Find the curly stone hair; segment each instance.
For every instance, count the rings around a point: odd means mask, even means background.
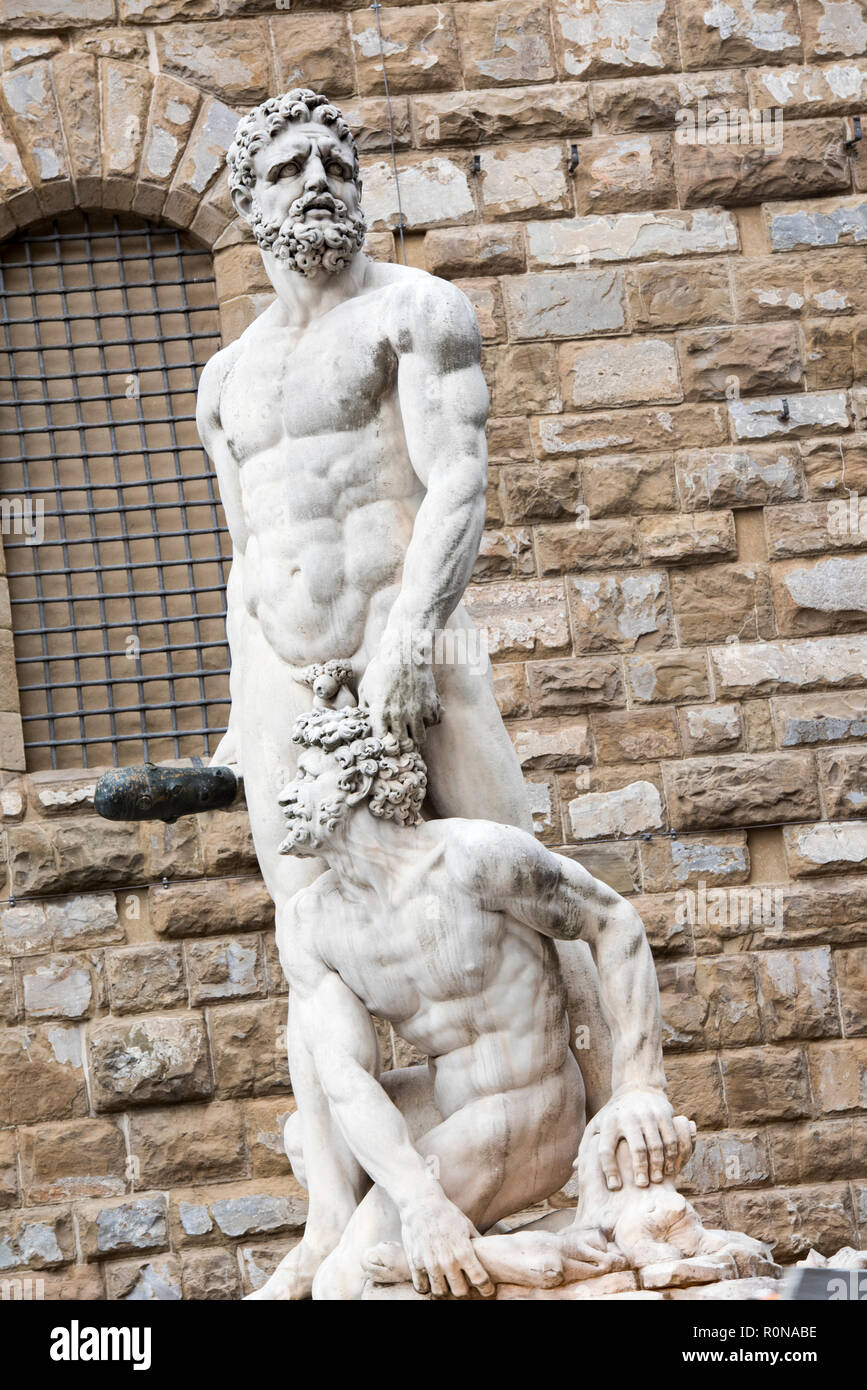
[[[318,707],[297,717],[293,731],[293,742],[308,748],[318,747],[334,756],[343,769],[341,788],[348,792],[354,791],[362,777],[372,777],[374,781],[368,799],[369,809],[373,815],[405,825],[419,824],[427,783],[426,766],[413,741],[409,738],[399,740],[390,733],[381,738],[374,737],[369,717],[365,711],[353,706],[336,709]]]
[[[265,101],[244,116],[239,122],[226,157],[229,171],[229,186],[232,194],[253,188],[255,181],[252,157],[289,124],[296,122],[315,122],[331,128],[337,136],[350,147],[353,159],[353,177],[357,183],[360,178],[360,169],[357,149],[349,126],[339,109],[330,102],[326,96],[307,88],[297,88]]]

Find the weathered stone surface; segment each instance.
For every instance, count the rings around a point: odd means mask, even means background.
[[[750,63],[759,60],[767,62],[795,62],[803,55],[798,10],[794,0],[781,0],[772,4],[762,0],[757,4],[750,0],[735,0],[727,6],[701,10],[679,0],[678,9],[685,66],[691,68]]]
[[[800,1125],[777,1125],[768,1127],[767,1134],[776,1182],[783,1184],[822,1181],[845,1180],[850,1174],[863,1168],[867,1152],[867,1118],[860,1116],[843,1119],[822,1120]]]
[[[417,156],[403,156],[398,161],[401,206],[399,210],[392,161],[384,158],[363,160],[364,205],[369,227],[377,232],[397,228],[402,210],[405,228],[412,232],[473,221],[475,209],[469,182],[469,161],[437,154],[421,158]]]
[[[616,763],[679,756],[681,750],[676,714],[672,709],[655,709],[594,712],[591,721],[598,762]]]
[[[270,92],[270,45],[263,21],[236,19],[225,23],[171,25],[154,30],[162,70],[214,93],[228,102],[254,103],[265,98]]]
[[[168,1254],[145,1260],[127,1260],[113,1261],[105,1266],[106,1299],[120,1301],[176,1301],[182,1298],[181,1268],[178,1256]]]
[[[614,649],[633,651],[640,641],[644,649],[665,645],[669,639],[666,575],[663,571],[650,570],[625,576],[567,577],[567,592],[576,635],[576,646],[581,653]]]
[[[261,939],[258,935],[239,938],[218,938],[188,943],[185,949],[191,1004],[195,1005],[220,999],[262,996],[265,992],[264,970]]]
[[[100,87],[96,59],[74,51],[63,51],[53,61],[54,85],[62,120],[71,173],[76,182],[77,197],[83,201],[91,199],[98,204],[102,199],[102,179],[100,127]]]
[[[146,35],[140,31],[116,28],[75,35],[73,40],[77,49],[84,53],[91,54],[99,58],[115,58],[143,62],[146,66],[148,58],[148,48]]]
[[[461,279],[454,282],[469,299],[476,314],[484,344],[504,341],[507,335],[506,329],[505,314],[499,282],[493,277],[481,277],[472,279]]]
[[[762,1039],[755,994],[755,971],[752,957],[734,956],[662,962],[657,968],[662,1009],[664,1045],[668,1048],[706,1049],[755,1043]]]
[[[706,698],[710,692],[706,657],[700,652],[667,651],[659,653],[648,653],[626,658],[625,665],[626,675],[632,699],[640,703],[653,703]]]
[[[306,1214],[306,1201],[299,1194],[300,1190],[291,1178],[258,1180],[241,1188],[236,1184],[187,1191],[174,1194],[172,1201],[173,1244],[183,1246],[207,1244],[221,1237],[236,1237],[302,1232]]]
[[[540,526],[536,527],[536,544],[540,575],[557,574],[566,571],[619,567],[638,564],[639,553],[635,528],[632,522],[622,519],[605,519],[588,522],[584,525]]]
[[[119,1014],[165,1009],[187,1003],[187,993],[184,975],[182,950],[180,946],[140,944],[106,952],[105,960],[112,1011]]]
[[[803,375],[798,330],[794,324],[765,325],[760,333],[744,328],[713,328],[682,334],[679,340],[679,354],[684,394],[687,400],[705,400],[731,398],[733,392],[748,394],[793,391],[800,387]]]
[[[867,1039],[849,1039],[844,1042],[833,1042],[810,1047],[810,1069],[815,1097],[823,1112],[828,1113],[864,1109],[867,1105]]]
[[[16,895],[36,894],[40,892],[60,892],[115,883],[134,882],[144,876],[145,860],[139,843],[138,826],[95,821],[58,823],[47,830],[35,824],[22,825],[8,831],[9,863],[13,890]]]
[[[858,947],[848,950],[836,952],[834,958],[840,1003],[840,1009],[844,1032],[847,1037],[867,1034],[867,947]]]
[[[164,23],[179,18],[215,17],[218,12],[216,0],[119,0],[119,17],[122,22],[134,24]],[[227,10],[229,5],[224,4],[222,9]]]
[[[827,814],[834,818],[841,818],[867,815],[867,793],[865,787],[867,776],[867,754],[859,750],[830,750],[819,754],[818,761],[820,777]]]
[[[633,904],[643,921],[650,946],[654,956],[667,955],[681,955],[692,951],[694,945],[692,931],[683,902],[683,889],[677,893],[645,895],[634,899]]]
[[[207,818],[201,817],[201,837],[203,856],[203,868],[206,875],[233,874],[259,870],[253,844],[248,814],[245,808],[237,811],[213,812]]]
[[[38,903],[25,903],[20,905],[3,908],[0,912],[0,932],[4,951],[16,956],[39,953],[51,948],[52,942],[52,931],[47,922],[43,905]]]
[[[223,934],[229,931],[264,930],[273,926],[273,903],[260,879],[230,879],[219,885],[219,891],[215,892],[212,883],[180,884],[167,887],[151,887],[148,891],[149,916],[153,930],[160,935],[172,938]]]
[[[539,274],[512,277],[504,281],[504,295],[508,320],[514,339],[529,339],[589,336],[596,333],[619,332],[625,325],[625,293],[622,275],[618,271],[600,270],[569,273]]]
[[[553,21],[562,73],[565,77],[623,75],[641,75],[679,66],[674,4],[667,0],[663,3],[649,3],[643,0],[624,9],[598,4],[593,0],[554,0]]]
[[[396,149],[405,148],[412,143],[408,97],[394,97],[390,107],[384,98],[376,97],[347,98],[341,98],[340,107],[353,132],[353,137],[360,154],[376,150],[390,149],[392,138]],[[389,115],[392,119],[389,128]]]
[[[633,844],[608,842],[600,844],[582,843],[578,850],[571,850],[567,847],[560,851],[568,857],[576,858],[589,872],[622,894],[633,893],[640,889],[640,870],[637,846]]]
[[[550,462],[534,463],[502,467],[499,478],[504,520],[509,522],[544,521],[558,520],[575,515],[579,512],[581,490],[578,470],[571,460],[555,460]]]
[[[805,1256],[811,1247],[830,1254],[856,1239],[851,1200],[848,1188],[842,1185],[823,1184],[791,1188],[732,1193],[727,1196],[727,1210],[733,1227],[770,1244],[776,1259],[790,1261]]]
[[[138,1186],[145,1188],[166,1188],[194,1182],[205,1182],[247,1177],[250,1171],[243,1115],[239,1108],[230,1104],[213,1103],[208,1105],[177,1106],[131,1114],[129,1121],[129,1148],[135,1164]]]
[[[645,891],[649,893],[661,893],[700,885],[712,887],[745,882],[750,872],[750,859],[745,832],[728,832],[722,835],[688,836],[683,839],[651,840],[641,846],[641,858]]]
[[[115,895],[111,893],[94,893],[69,898],[61,901],[51,900],[45,902],[45,917],[48,928],[53,932],[55,944],[58,948],[81,948],[124,940],[125,933],[118,917]]]
[[[213,1089],[207,1039],[202,1015],[197,1013],[177,1013],[166,1015],[152,1015],[127,1021],[109,1019],[90,1026],[88,1042],[89,1071],[95,1108],[103,1112],[132,1106],[198,1099],[209,1096]]]
[[[200,102],[200,94],[193,86],[161,73],[155,80],[151,107],[148,117],[146,138],[141,161],[140,178],[157,184],[168,184],[173,177],[190,134]]]
[[[786,117],[796,118],[840,114],[859,110],[867,93],[867,65],[862,61],[841,62],[827,68],[816,66],[794,66],[751,69],[747,74],[750,90],[750,104],[760,110],[778,107]]]
[[[184,1252],[181,1261],[181,1271],[183,1298],[187,1300],[212,1300],[235,1301],[241,1297],[239,1272],[236,1259],[232,1253],[222,1250],[192,1250]]]
[[[734,316],[727,265],[702,262],[674,262],[632,267],[628,273],[629,295],[634,329],[667,329],[731,321]]]
[[[663,769],[668,807],[672,825],[680,829],[702,829],[735,824],[755,825],[770,822],[814,819],[820,809],[814,762],[810,754],[780,754],[763,755],[740,754],[724,757],[691,759],[666,765]]]
[[[140,161],[154,78],[146,68],[109,60],[101,64],[101,93],[103,172],[106,178],[131,180],[135,177]]]
[[[581,161],[573,176],[579,214],[643,212],[649,208],[669,208],[677,203],[672,155],[672,144],[670,135],[638,133],[596,137],[583,143]]]
[[[863,53],[867,39],[867,21],[864,17],[863,4],[831,3],[826,0],[802,0],[801,11],[806,55],[810,58],[848,58]]]
[[[547,6],[537,0],[498,0],[490,5],[460,4],[454,9],[463,60],[464,79],[466,87],[493,87],[501,84],[549,82],[557,75],[550,34],[550,25]]]
[[[81,1203],[77,1209],[78,1225],[82,1254],[86,1260],[101,1259],[111,1255],[124,1254],[145,1250],[159,1251],[168,1247],[167,1201],[164,1194],[151,1194],[142,1196]]]
[[[277,90],[282,91],[297,87],[309,87],[318,92],[326,92],[330,98],[338,98],[355,90],[354,66],[346,16],[336,14],[313,15],[305,14],[296,16],[274,16],[271,24],[277,68]],[[238,21],[233,21],[232,27],[236,29]]]
[[[861,244],[867,237],[867,201],[862,195],[847,197],[818,199],[794,208],[791,203],[768,203],[764,209],[772,250],[776,252],[797,250],[803,248]]]
[[[843,149],[844,129],[840,119],[822,119],[806,122],[787,122],[784,142],[779,150],[771,144],[676,145],[677,180],[682,204],[687,207],[708,204],[738,205],[783,198],[796,199],[849,189],[850,181],[847,152]]]
[[[562,406],[554,346],[549,344],[526,343],[494,349],[484,356],[491,392],[492,408],[496,414],[525,413],[559,411]]]
[[[812,1105],[806,1054],[799,1048],[774,1048],[762,1047],[737,1050],[724,1055],[722,1061],[727,1101],[732,1120],[753,1123],[757,1121],[800,1118],[811,1114]]]
[[[647,260],[705,254],[709,255],[738,250],[737,226],[731,213],[707,209],[692,212],[675,210],[626,212],[606,215],[599,213],[582,217],[527,223],[527,241],[531,268],[545,269],[593,262]]]
[[[2,1130],[0,1134],[0,1209],[18,1206],[20,1202],[20,1193],[18,1175],[16,1133],[12,1130]]]
[[[757,957],[758,979],[758,999],[764,1037],[769,1041],[781,1041],[792,1038],[804,1039],[840,1035],[830,948],[821,947],[810,950],[760,952]]]
[[[79,1117],[87,1112],[87,1093],[81,1053],[81,1039],[78,1027],[58,1024],[10,1028],[0,1034],[0,1125],[28,1124],[51,1120]]]
[[[607,707],[624,703],[624,691],[619,659],[602,657],[579,660],[540,661],[527,663],[526,670],[533,710],[537,715],[573,713],[595,705]]]
[[[704,100],[708,107],[741,107],[749,105],[746,77],[742,71],[736,69],[727,71],[686,73],[658,77],[642,74],[640,80],[624,79],[593,83],[592,90],[595,117],[602,128],[611,130],[658,129],[675,130],[677,113]]]
[[[214,1072],[217,1091],[220,1097],[261,1096],[290,1090],[290,1083],[286,1057],[285,1032],[285,1002],[276,1000],[228,1005],[209,1012],[208,1023],[214,1059]]]
[[[224,167],[226,153],[233,138],[238,118],[237,113],[214,98],[204,101],[166,200],[164,211],[165,217],[187,226],[195,214],[201,197]]]
[[[867,653],[867,637],[856,635],[797,641],[736,643],[710,649],[710,656],[718,693],[724,698],[761,693],[783,692],[826,688],[839,689],[861,685]]]
[[[848,946],[865,938],[864,922],[867,911],[867,884],[857,876],[824,883],[808,883],[793,881],[787,886],[784,896],[785,944],[797,944],[816,943]]]
[[[421,145],[485,143],[500,140],[586,135],[590,133],[591,122],[586,84],[573,83],[569,85],[518,87],[496,91],[484,90],[420,96],[414,99],[414,113]]]
[[[743,507],[791,501],[802,496],[804,485],[804,472],[796,445],[758,446],[740,449],[692,451],[680,457],[677,463],[677,477],[684,508],[690,512],[706,507]],[[767,517],[775,516],[775,511],[768,511]]]
[[[719,405],[685,405],[687,406],[644,407],[597,414],[551,416],[534,418],[531,423],[536,454],[557,455],[610,454],[631,449],[642,451],[707,446],[728,442],[728,432],[724,425],[723,408]],[[544,331],[524,336],[545,336]]]
[[[837,557],[819,559],[805,563],[787,562],[773,566],[772,573],[774,600],[779,630],[783,635],[799,635],[865,626],[867,622],[867,556]]]
[[[513,725],[510,729],[518,758],[524,770],[564,769],[589,762],[591,747],[587,720],[554,721],[544,720],[524,728]]]
[[[114,15],[114,0],[8,0],[0,17],[0,28],[9,30],[26,29],[66,29],[112,22]],[[125,4],[135,0],[124,0]]]
[[[719,1060],[715,1055],[668,1054],[665,1059],[665,1067],[669,1098],[677,1114],[686,1114],[692,1118],[700,1129],[715,1128],[726,1123],[726,1113]]]
[[[867,695],[863,692],[844,694],[782,697],[771,702],[778,742],[782,748],[826,742],[840,742],[852,738],[863,739],[867,732]]]
[[[598,409],[603,406],[637,405],[646,402],[679,402],[682,398],[677,361],[673,345],[664,339],[646,337],[623,341],[583,344],[564,344],[558,352],[563,396],[568,405],[586,409]]]
[[[27,1204],[50,1203],[77,1198],[115,1197],[124,1193],[126,1154],[122,1131],[114,1122],[97,1119],[81,1119],[50,1123],[19,1129],[22,1179]]]
[[[483,152],[480,157],[480,193],[483,210],[489,217],[506,219],[569,211],[572,207],[572,193],[568,182],[561,146],[548,144],[533,146],[499,146]]]
[[[289,1169],[289,1163],[284,1149],[283,1132],[286,1120],[296,1109],[294,1097],[266,1099],[247,1102],[243,1108],[247,1146],[249,1150],[254,1177],[285,1177]]]
[[[43,957],[24,968],[21,975],[25,1010],[28,1019],[60,1018],[75,1019],[86,1017],[91,1010],[94,990],[91,972],[82,958],[73,956]]]
[[[659,829],[663,823],[661,800],[657,788],[647,781],[637,781],[621,789],[605,793],[588,793],[569,802],[568,809],[571,837],[575,841],[593,840],[608,836],[613,838],[628,837],[650,830]]]
[[[645,517],[639,523],[639,534],[643,561],[647,563],[671,563],[683,561],[733,559],[737,554],[737,543],[733,514],[727,511]]]
[[[15,67],[44,58],[49,58],[63,47],[61,38],[48,34],[22,34],[12,39],[4,41],[0,47],[3,68],[8,71]]]
[[[553,581],[525,581],[472,587],[467,592],[465,602],[468,611],[476,624],[487,631],[489,653],[494,657],[507,657],[559,655],[570,648],[569,622],[561,583]]]
[[[825,873],[845,873],[854,870],[867,868],[867,827],[863,824],[837,824],[825,822],[817,824],[788,827],[784,830],[784,843],[789,871],[795,878]]]
[[[4,1274],[20,1271],[24,1268],[39,1270],[64,1265],[75,1258],[75,1243],[70,1209],[56,1208],[33,1209],[9,1213],[0,1219],[0,1246]]]
[[[743,740],[743,727],[740,707],[736,705],[717,705],[713,706],[697,706],[680,710],[680,724],[684,753],[697,754],[728,751],[741,745]]]
[[[39,61],[4,74],[0,80],[0,95],[5,117],[16,134],[25,165],[37,191],[37,198],[44,213],[48,214],[69,206],[68,186],[69,172],[66,161],[61,122],[53,87],[50,63]]]
[[[496,275],[522,271],[525,267],[525,255],[520,227],[504,225],[480,225],[465,227],[448,227],[429,231],[425,236],[424,251],[427,267],[432,273],[449,278],[477,275],[481,272],[491,275]]]
[[[376,18],[381,22],[383,48],[386,58],[389,90],[396,93],[448,89],[460,87],[460,69],[457,37],[450,7],[441,4],[386,9],[380,17],[362,10],[351,16],[351,40],[355,50],[359,90],[364,94],[380,94],[385,90]]]
[[[690,1195],[714,1192],[733,1187],[746,1188],[763,1185],[770,1181],[772,1174],[765,1133],[761,1130],[749,1129],[698,1135],[692,1157],[683,1170],[678,1183],[679,1190]]]
[[[655,512],[673,510],[677,505],[677,495],[672,464],[668,454],[650,454],[642,456],[620,455],[588,459],[582,466],[582,475],[584,501],[591,516],[621,515],[625,513]]]
[[[709,565],[672,572],[671,577],[672,602],[680,642],[685,644],[729,641],[740,649],[743,644],[774,635],[775,626],[768,575],[764,566],[746,563]]]

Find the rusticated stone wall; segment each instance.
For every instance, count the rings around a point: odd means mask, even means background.
[[[701,1127],[687,1185],[706,1217],[772,1240],[781,1260],[867,1241],[867,754],[867,529],[859,496],[867,490],[867,152],[846,144],[867,90],[867,4],[862,0],[737,0],[716,10],[694,0],[551,0],[384,6],[381,15],[405,232],[401,248],[376,21],[368,6],[213,0],[6,0],[1,26],[0,236],[72,206],[116,208],[186,227],[214,251],[226,341],[268,302],[257,254],[232,218],[220,165],[237,113],[276,89],[305,81],[335,96],[359,133],[373,255],[407,259],[461,284],[478,308],[492,397],[490,517],[469,604],[491,641],[502,707],[532,787],[539,834],[635,898],[658,956],[672,1097]],[[7,614],[0,612],[4,839],[8,864],[0,976],[0,1274],[44,1279],[46,1297],[232,1297],[256,1284],[297,1235],[304,1203],[280,1152],[279,1123],[293,1105],[281,1038],[285,998],[242,808],[166,828],[109,826],[92,815],[92,774],[24,774]],[[767,143],[679,143],[701,103],[764,114]],[[411,1061],[401,1040],[383,1034],[387,1062]]]

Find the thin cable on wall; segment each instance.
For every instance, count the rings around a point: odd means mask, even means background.
[[[402,261],[407,265],[404,235],[404,225],[394,135],[393,114],[387,77],[383,39],[380,16],[381,5],[378,0],[373,0],[371,7],[375,14],[384,88],[384,92],[387,109],[390,146],[397,201],[398,219],[397,229],[399,233]]]

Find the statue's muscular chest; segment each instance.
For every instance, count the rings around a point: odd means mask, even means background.
[[[378,417],[385,399],[393,392],[397,368],[396,354],[370,301],[376,296],[366,296],[339,307],[302,330],[287,325],[263,325],[246,341],[223,386],[219,411],[230,449],[239,464],[280,445],[322,436],[363,431]]]

